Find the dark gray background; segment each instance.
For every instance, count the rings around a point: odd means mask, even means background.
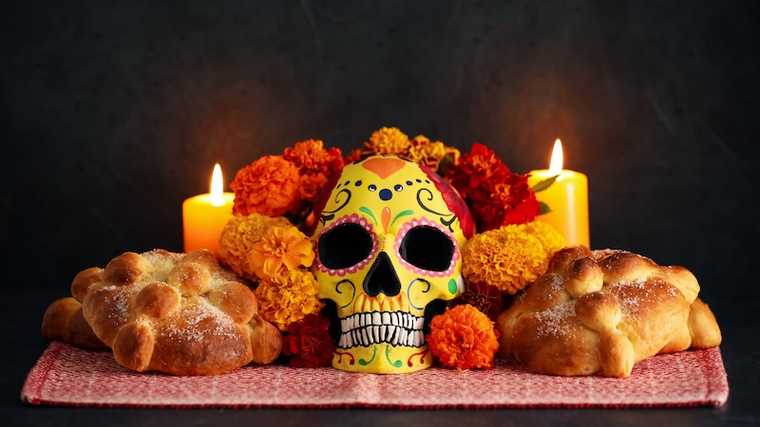
[[[207,190],[211,164],[220,160],[230,178],[236,169],[263,154],[277,152],[294,141],[314,136],[345,148],[357,146],[379,125],[395,125],[412,134],[420,132],[463,148],[477,140],[492,146],[516,172],[545,167],[554,137],[564,139],[569,167],[589,174],[593,246],[637,250],[663,263],[680,263],[694,270],[706,285],[705,294],[721,293],[738,298],[760,295],[741,273],[748,268],[759,229],[751,206],[757,149],[760,70],[756,46],[758,2],[631,2],[440,2],[436,1],[276,2],[131,2],[119,6],[96,1],[83,4],[76,2],[24,3],[7,10],[2,87],[6,131],[3,168],[2,227],[11,266],[23,259],[46,266],[34,286],[66,287],[71,276],[83,267],[103,263],[122,250],[181,249],[180,203],[184,198]]]
[[[305,1],[297,2],[226,1],[222,2],[20,2],[2,7],[0,105],[3,121],[0,193],[0,230],[4,283],[14,297],[2,304],[12,319],[2,329],[17,344],[3,395],[16,402],[23,375],[44,346],[36,331],[43,309],[53,297],[64,295],[75,272],[105,262],[123,250],[181,249],[180,203],[184,198],[207,190],[211,164],[220,160],[229,179],[236,169],[263,154],[278,152],[293,141],[314,137],[345,148],[357,146],[378,126],[393,125],[465,148],[477,140],[494,147],[516,172],[546,166],[551,145],[557,136],[565,142],[567,166],[589,174],[593,246],[637,250],[662,263],[680,263],[695,271],[701,282],[705,299],[715,307],[727,338],[724,350],[732,379],[733,412],[707,412],[724,420],[753,423],[749,410],[757,388],[758,348],[753,343],[753,299],[760,297],[753,265],[759,235],[754,202],[760,128],[759,1],[620,2],[616,1],[364,1]],[[614,419],[583,416],[583,423],[626,424],[642,417],[616,414]],[[648,418],[652,422],[679,423],[666,412]],[[28,419],[58,421],[58,413],[42,412]],[[704,412],[689,412],[682,421],[703,419]],[[370,424],[373,418],[357,416],[355,423]],[[545,416],[533,413],[526,420],[536,422]]]

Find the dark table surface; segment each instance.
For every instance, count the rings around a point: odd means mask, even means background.
[[[353,410],[229,409],[178,410],[70,408],[36,407],[23,404],[18,396],[26,375],[47,344],[39,335],[39,322],[48,302],[63,294],[46,291],[31,291],[12,294],[0,301],[0,306],[7,320],[1,325],[7,343],[3,346],[2,405],[0,409],[0,423],[7,425],[87,426],[91,425],[158,426],[188,426],[208,424],[229,425],[275,425],[330,424],[372,426],[377,425],[421,425],[426,424],[442,426],[479,425],[581,425],[585,426],[660,425],[756,425],[760,423],[759,392],[760,347],[757,336],[760,325],[756,313],[760,312],[760,301],[708,301],[716,313],[724,335],[722,352],[729,378],[730,392],[728,404],[721,408],[596,410],[441,410],[437,411],[415,410],[402,411],[357,409]]]

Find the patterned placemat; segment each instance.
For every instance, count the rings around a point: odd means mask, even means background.
[[[122,368],[115,363],[110,353],[85,351],[60,343],[52,343],[31,370],[21,393],[22,400],[31,404],[44,405],[123,407],[288,407],[315,408],[341,407],[420,408],[651,407],[722,406],[728,398],[727,378],[719,348],[652,357],[638,364],[628,379],[615,379],[596,377],[569,378],[530,374],[502,361],[495,369],[482,371],[459,371],[434,368],[411,374],[399,375],[352,374],[329,368],[299,369],[281,366],[247,367],[230,374],[208,377],[175,377],[157,374],[138,374]]]

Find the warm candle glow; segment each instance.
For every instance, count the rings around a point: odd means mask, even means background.
[[[220,234],[227,222],[232,216],[232,211],[234,200],[234,193],[224,192],[224,182],[221,167],[216,163],[211,176],[209,192],[185,199],[182,206],[183,224],[184,246],[186,252],[205,248],[214,252],[218,250]]]
[[[550,163],[549,170],[551,175],[556,175],[560,174],[563,168],[563,153],[562,144],[560,139],[556,139],[553,148]]]
[[[556,139],[552,151],[549,169],[530,171],[529,183],[536,192],[536,197],[542,207],[537,220],[550,224],[563,234],[567,245],[580,245],[589,246],[588,192],[588,179],[583,173],[565,169],[563,163],[563,150],[561,141]]]
[[[211,204],[215,206],[220,206],[224,204],[223,177],[221,168],[219,164],[220,163],[216,163],[213,169],[210,185],[210,196]]]

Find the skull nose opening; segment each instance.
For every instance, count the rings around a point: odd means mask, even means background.
[[[386,252],[382,250],[379,254],[365,278],[363,284],[363,288],[366,294],[373,297],[381,293],[387,296],[395,296],[400,292],[401,286],[400,282],[391,262],[390,258]]]

